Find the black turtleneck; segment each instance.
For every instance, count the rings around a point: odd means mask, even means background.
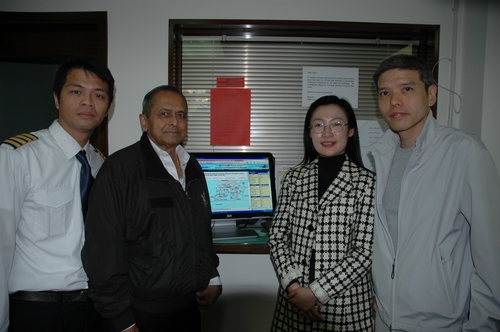
[[[345,160],[345,154],[327,158],[318,156],[318,202],[323,195],[334,180],[337,176]],[[311,254],[311,259],[309,273],[309,279],[311,283],[314,279],[315,259],[315,253],[316,249],[313,248]]]
[[[321,198],[331,184],[337,176],[345,160],[345,154],[340,155],[326,158],[319,156],[318,159],[318,198]]]

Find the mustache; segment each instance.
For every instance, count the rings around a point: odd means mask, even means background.
[[[180,133],[180,130],[175,126],[170,126],[169,128],[163,129],[160,131],[163,133]]]

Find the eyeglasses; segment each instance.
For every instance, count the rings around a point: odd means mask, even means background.
[[[309,127],[313,133],[319,134],[323,133],[326,127],[329,127],[332,133],[337,133],[341,132],[344,128],[344,127],[349,125],[341,122],[334,122],[327,126],[326,126],[322,123],[316,123]]]

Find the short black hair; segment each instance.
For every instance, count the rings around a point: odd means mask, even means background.
[[[435,83],[432,71],[425,61],[421,58],[417,56],[406,54],[398,54],[387,58],[383,61],[381,63],[376,70],[373,76],[374,83],[378,92],[378,81],[381,75],[385,72],[389,70],[396,69],[417,70],[420,76],[420,80],[424,83],[426,91],[432,85],[436,84]]]
[[[305,164],[314,160],[319,155],[314,147],[310,133],[311,129],[310,128],[312,115],[317,108],[321,106],[332,105],[337,105],[343,110],[347,118],[348,124],[348,129],[354,129],[354,133],[353,136],[349,137],[345,151],[346,155],[357,165],[364,168],[361,155],[361,151],[356,117],[353,109],[349,102],[345,99],[340,98],[334,95],[328,95],[319,98],[310,105],[305,118],[303,129],[303,133],[304,155],[301,164]]]
[[[76,56],[70,58],[60,65],[56,73],[53,87],[53,91],[59,101],[62,88],[66,82],[68,74],[72,69],[81,69],[87,72],[91,72],[108,85],[108,97],[109,95],[108,108],[111,104],[114,97],[114,79],[109,69],[102,63],[88,57],[80,57]]]
[[[142,114],[146,115],[146,117],[149,117],[151,110],[153,106],[153,99],[155,94],[161,91],[168,91],[176,93],[182,97],[187,105],[187,101],[185,97],[176,87],[168,85],[163,85],[155,88],[148,92],[145,96],[142,105]]]

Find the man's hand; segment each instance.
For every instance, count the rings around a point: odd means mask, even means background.
[[[222,292],[222,286],[208,286],[207,288],[201,291],[196,293],[197,302],[199,305],[207,307],[215,303],[221,294]]]
[[[374,297],[373,296],[372,309],[373,313],[372,311],[374,317],[376,317],[378,307],[377,306],[376,298]]]
[[[138,325],[133,325],[133,326],[127,329],[122,331],[123,332],[139,332],[139,330],[137,326]]]

